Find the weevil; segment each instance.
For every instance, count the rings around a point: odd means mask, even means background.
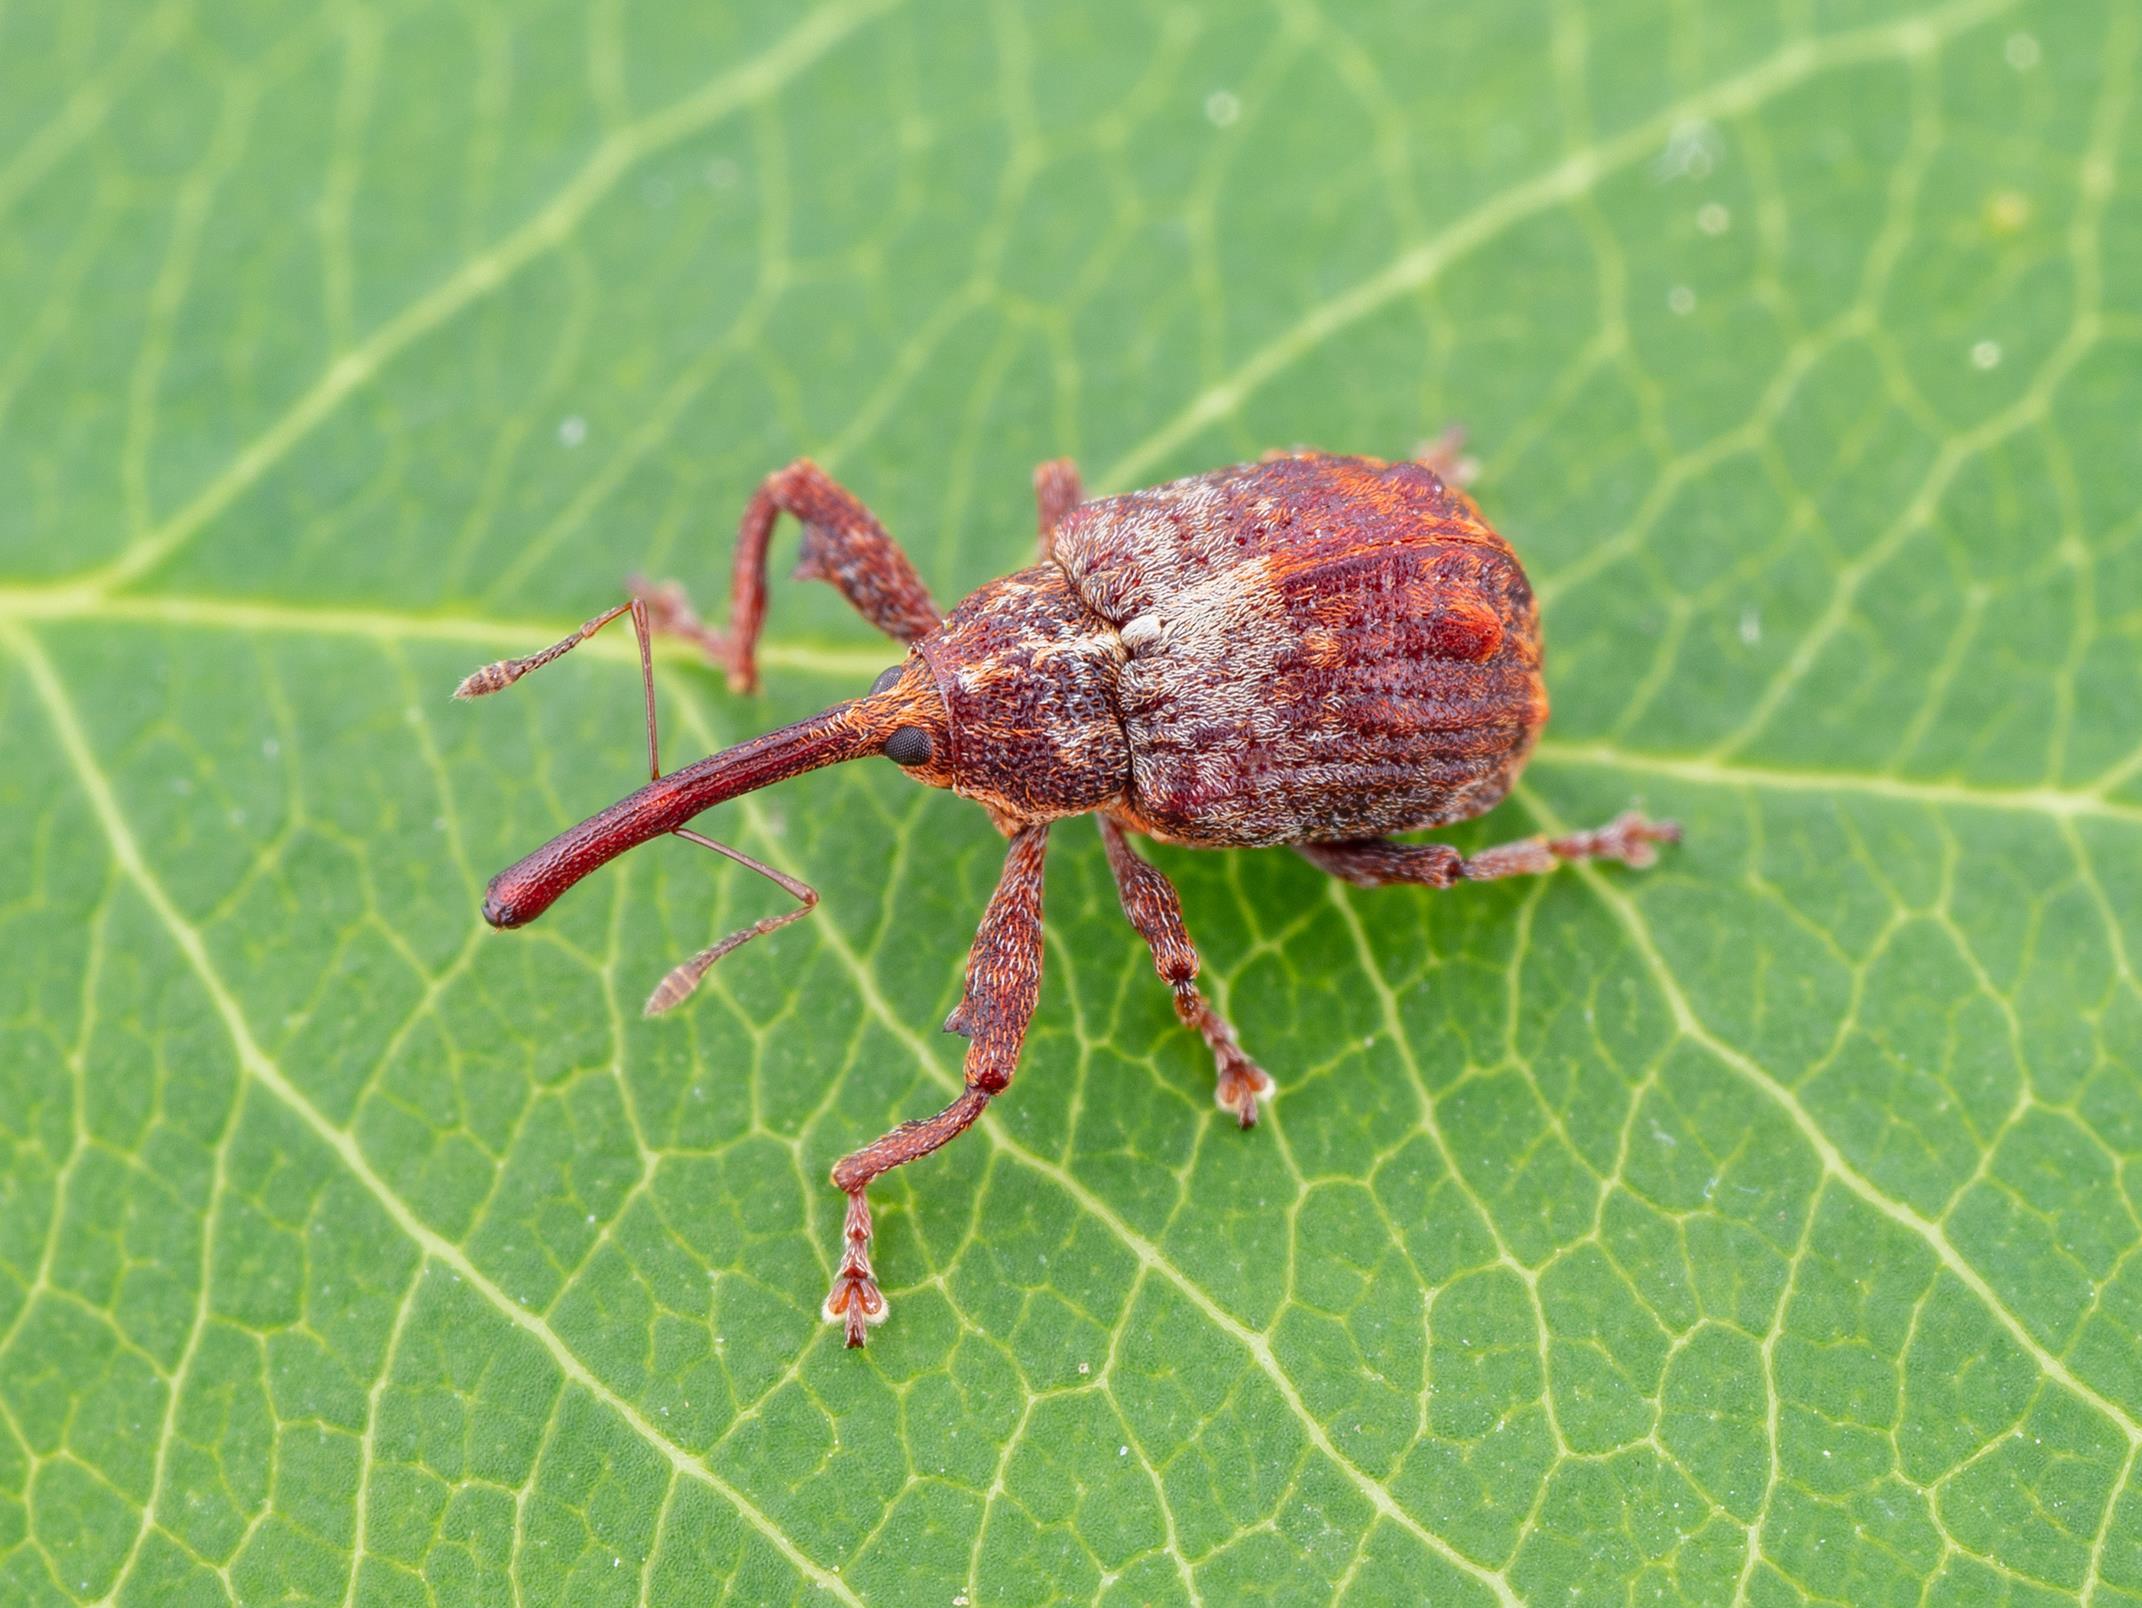
[[[1468,856],[1445,844],[1395,841],[1391,834],[1467,821],[1508,794],[1547,717],[1536,601],[1516,555],[1434,463],[1294,452],[1089,502],[1068,459],[1037,468],[1039,559],[941,611],[885,528],[858,499],[806,459],[768,476],[740,523],[727,632],[705,626],[677,587],[645,588],[542,652],[478,669],[456,691],[463,698],[498,691],[629,614],[639,638],[651,781],[496,875],[482,913],[498,929],[529,923],[581,878],[636,845],[671,834],[715,850],[775,880],[799,905],[712,944],[666,974],[647,1004],[649,1015],[680,1003],[719,957],[813,909],[813,889],[687,827],[712,806],[825,765],[882,754],[919,781],[978,801],[1010,845],[968,957],[962,998],[944,1026],[968,1039],[962,1093],[939,1113],[904,1123],[834,1165],[831,1182],[847,1196],[837,1272],[822,1311],[856,1347],[888,1312],[871,1263],[871,1181],[957,1138],[1010,1083],[1040,990],[1044,845],[1056,821],[1094,814],[1125,916],[1146,943],[1181,1021],[1201,1034],[1217,1063],[1216,1100],[1247,1129],[1276,1087],[1196,984],[1199,963],[1172,883],[1133,846],[1132,835],[1198,848],[1288,846],[1330,875],[1364,886],[1484,881],[1592,858],[1645,867],[1679,828],[1629,812],[1599,830],[1517,841]],[[784,512],[804,527],[798,577],[825,580],[907,652],[862,696],[664,775],[660,769],[649,636],[663,630],[696,641],[742,691],[754,689],[770,535]]]

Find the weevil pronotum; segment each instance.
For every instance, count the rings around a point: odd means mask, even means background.
[[[864,504],[806,460],[767,477],[741,519],[728,631],[705,627],[676,588],[644,589],[541,653],[484,667],[462,682],[457,697],[495,692],[629,614],[639,635],[651,782],[495,876],[482,911],[495,928],[525,925],[586,874],[634,846],[669,833],[713,849],[777,881],[799,905],[709,946],[668,973],[647,1002],[650,1015],[680,1003],[721,955],[810,911],[812,889],[686,827],[710,806],[824,765],[881,753],[921,781],[977,800],[1009,840],[1009,854],[968,956],[963,997],[945,1027],[968,1038],[964,1091],[940,1113],[903,1124],[835,1165],[831,1180],[848,1198],[839,1266],[823,1310],[857,1347],[888,1311],[871,1266],[871,1180],[956,1138],[1010,1082],[1040,990],[1044,845],[1053,822],[1094,813],[1126,917],[1147,944],[1182,1021],[1200,1033],[1217,1061],[1217,1101],[1248,1129],[1275,1085],[1195,985],[1199,965],[1173,885],[1132,846],[1131,834],[1198,848],[1287,845],[1330,874],[1363,886],[1497,879],[1592,857],[1646,866],[1679,829],[1630,813],[1595,831],[1515,842],[1466,857],[1443,843],[1398,843],[1389,834],[1475,818],[1507,795],[1547,716],[1535,598],[1512,550],[1431,464],[1298,452],[1089,502],[1068,460],[1037,469],[1040,560],[940,612],[903,553]],[[799,576],[830,581],[867,620],[908,648],[863,696],[665,775],[659,767],[649,633],[665,629],[698,642],[742,690],[754,687],[769,535],[782,512],[804,525]]]

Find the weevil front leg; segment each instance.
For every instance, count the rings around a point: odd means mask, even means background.
[[[1256,1123],[1262,1101],[1272,1095],[1276,1086],[1270,1076],[1244,1053],[1230,1024],[1203,998],[1194,981],[1201,962],[1185,927],[1178,894],[1164,874],[1138,854],[1119,825],[1107,816],[1097,817],[1124,914],[1150,947],[1157,972],[1173,991],[1178,1017],[1202,1035],[1215,1057],[1217,1072],[1215,1096],[1221,1108],[1234,1114],[1245,1130]]]
[[[834,585],[865,620],[903,644],[937,627],[942,617],[908,559],[867,506],[808,459],[800,459],[766,477],[744,510],[733,563],[730,625],[726,635],[704,626],[675,581],[640,589],[652,609],[654,626],[697,642],[725,669],[734,688],[749,692],[757,686],[755,652],[766,609],[766,562],[771,532],[781,513],[791,514],[804,525],[802,551],[794,578],[824,580]]]
[[[1679,842],[1682,832],[1677,823],[1651,821],[1639,813],[1629,811],[1604,827],[1556,838],[1536,837],[1490,848],[1468,858],[1444,843],[1409,844],[1380,838],[1328,844],[1297,844],[1296,851],[1318,867],[1353,884],[1370,887],[1409,882],[1443,889],[1461,881],[1481,881],[1550,871],[1563,864],[1590,859],[1614,860],[1638,869],[1655,863],[1657,844]]]
[[[888,1311],[869,1258],[873,1223],[865,1191],[883,1173],[934,1151],[965,1131],[1011,1080],[1038,997],[1041,970],[1043,861],[1048,825],[1043,823],[1025,827],[1013,835],[1000,881],[986,909],[968,959],[963,997],[945,1027],[970,1039],[965,1062],[965,1090],[940,1113],[904,1123],[834,1165],[831,1181],[848,1196],[841,1263],[822,1311],[828,1321],[844,1324],[847,1346],[863,1346],[869,1326],[883,1321]]]

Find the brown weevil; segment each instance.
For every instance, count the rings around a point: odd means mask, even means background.
[[[545,651],[475,671],[456,695],[495,692],[629,613],[639,634],[651,782],[495,876],[482,911],[495,928],[525,925],[586,874],[638,844],[671,833],[720,851],[779,882],[800,906],[719,941],[668,973],[647,1004],[649,1014],[678,1004],[723,953],[810,910],[812,889],[686,828],[710,806],[827,764],[881,753],[922,782],[977,800],[1011,842],[968,958],[963,997],[945,1027],[968,1038],[964,1091],[939,1114],[907,1122],[835,1165],[831,1181],[848,1196],[841,1260],[823,1311],[857,1347],[887,1310],[870,1263],[869,1183],[961,1134],[1010,1082],[1040,989],[1044,843],[1056,820],[1094,813],[1126,916],[1146,942],[1183,1022],[1201,1033],[1218,1063],[1217,1101],[1248,1128],[1275,1086],[1194,984],[1199,965],[1173,885],[1132,846],[1130,833],[1197,848],[1287,845],[1330,874],[1363,886],[1495,879],[1593,857],[1644,867],[1679,829],[1629,813],[1596,831],[1516,842],[1466,857],[1445,844],[1397,842],[1389,835],[1478,817],[1507,795],[1547,716],[1535,598],[1513,550],[1430,463],[1296,452],[1089,502],[1068,460],[1037,469],[1040,560],[940,612],[902,552],[861,502],[806,460],[769,476],[741,519],[728,632],[703,626],[676,588],[644,589]],[[697,641],[742,690],[754,687],[769,535],[782,512],[804,526],[799,576],[826,580],[908,652],[862,696],[664,776],[657,752],[649,632],[664,629]]]

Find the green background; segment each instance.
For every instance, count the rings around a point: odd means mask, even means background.
[[[2142,513],[2142,12],[2124,0],[1247,6],[172,3],[8,3],[0,28],[0,1601],[658,1602],[2142,1602]],[[1166,853],[1219,999],[1283,1092],[1251,1137],[1213,1110],[1207,1052],[1177,1025],[1082,822],[1056,834],[1045,991],[1020,1078],[974,1135],[878,1191],[892,1320],[857,1357],[817,1320],[840,1218],[829,1162],[955,1086],[960,1042],[937,1034],[1002,849],[980,813],[874,764],[806,778],[708,820],[825,892],[817,918],[736,955],[674,1019],[636,1016],[665,966],[782,895],[684,844],[650,845],[511,939],[475,920],[487,873],[635,783],[638,693],[622,636],[482,706],[445,698],[471,665],[548,641],[646,568],[720,603],[734,517],[760,474],[808,450],[872,502],[945,602],[1031,553],[1030,465],[1069,452],[1108,491],[1298,443],[1394,454],[1456,421],[1543,596],[1556,718],[1519,794],[1462,845],[1649,808],[1689,828],[1665,863],[1438,893],[1344,890],[1285,853]],[[824,588],[777,586],[763,696],[739,699],[684,655],[660,666],[673,760],[850,695],[894,656]]]

